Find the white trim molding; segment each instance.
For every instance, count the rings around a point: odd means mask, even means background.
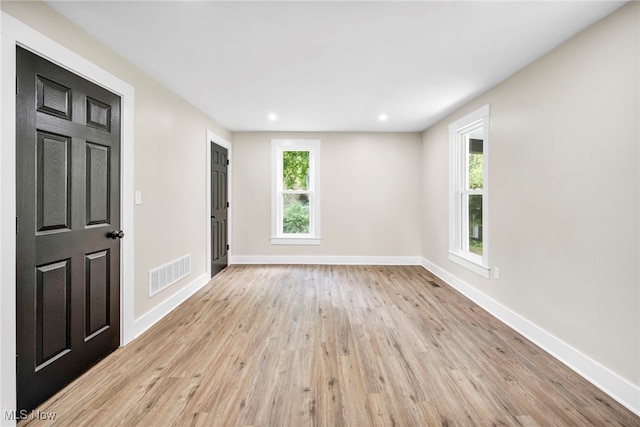
[[[205,272],[188,285],[181,289],[148,312],[136,319],[134,326],[134,333],[136,337],[143,333],[180,305],[204,286],[210,282],[210,273]]]
[[[276,237],[271,237],[271,245],[292,245],[307,246],[320,245],[322,240],[318,238],[302,237],[288,238]]]
[[[280,264],[284,265],[293,264],[324,265],[421,265],[421,258],[413,256],[314,256],[292,255],[276,255],[272,256],[264,255],[253,255],[249,256],[235,256],[230,258],[230,264]]]
[[[634,385],[573,347],[488,296],[472,286],[426,259],[422,258],[421,265],[426,269],[440,278],[456,290],[470,299],[493,316],[525,337],[627,408],[636,414],[640,416],[640,388]]]
[[[212,255],[211,226],[211,142],[227,150],[227,158],[229,162],[227,170],[227,193],[229,205],[227,212],[227,242],[229,245],[229,250],[226,252],[229,260],[233,251],[232,238],[232,211],[233,207],[232,198],[232,169],[233,165],[232,158],[232,143],[211,131],[207,129],[206,134],[206,169],[207,173],[206,180],[206,193],[205,198],[207,202],[205,222],[206,222],[206,231],[207,235],[206,240],[207,244],[206,251],[206,258],[205,263],[207,276],[211,279],[211,259]]]
[[[0,300],[2,304],[0,323],[0,412],[16,410],[16,326],[15,225],[16,207],[15,200],[16,176],[15,153],[15,110],[16,46],[21,46],[121,96],[121,226],[127,235],[121,242],[121,345],[125,345],[135,337],[134,313],[133,309],[134,299],[133,279],[134,273],[134,225],[133,216],[134,194],[133,188],[134,166],[134,88],[128,84],[4,12],[1,12],[0,41],[1,45],[0,116],[1,141],[0,150],[0,198],[2,202],[0,213]],[[1,417],[0,425],[15,425],[15,420],[7,420]]]
[[[477,274],[478,274],[487,279],[491,278],[490,277],[490,268],[486,266],[481,263],[463,256],[453,251],[449,251],[449,260],[470,270]]]

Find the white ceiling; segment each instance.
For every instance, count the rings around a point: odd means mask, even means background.
[[[506,78],[625,3],[617,1],[491,2],[480,1],[466,2],[423,1],[403,2],[301,2],[125,1],[46,1],[49,5],[232,131],[269,130],[302,131],[421,131],[448,113]],[[274,112],[279,118],[271,123],[266,116]],[[377,117],[383,113],[388,115],[387,122],[380,122]]]

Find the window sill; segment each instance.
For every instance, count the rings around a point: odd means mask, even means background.
[[[464,256],[461,254],[455,252],[449,251],[449,260],[468,269],[473,272],[487,279],[491,278],[490,277],[490,268],[482,263]]]
[[[313,237],[271,237],[271,245],[294,245],[298,246],[321,245],[321,239]]]

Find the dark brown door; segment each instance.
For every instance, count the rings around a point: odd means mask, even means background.
[[[17,48],[17,115],[16,119],[17,245],[17,409],[31,410],[118,347],[120,340],[120,239],[123,235],[120,230],[120,97],[21,48]]]
[[[211,142],[211,241],[212,247],[211,272],[212,276],[219,272],[227,266],[228,262],[227,249],[228,251],[227,226],[228,199],[227,186],[227,177],[228,161],[227,150]]]

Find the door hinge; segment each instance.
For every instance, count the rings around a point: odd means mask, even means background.
[[[230,164],[229,160],[226,160],[226,164],[229,165]]]
[[[230,249],[230,245],[227,244],[226,247],[227,251],[228,250]]]
[[[228,203],[227,201],[226,206],[228,209],[230,205],[229,206],[229,202]]]

